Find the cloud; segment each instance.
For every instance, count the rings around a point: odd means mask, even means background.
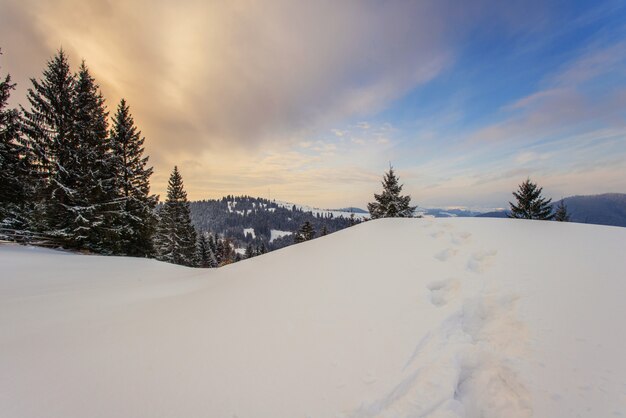
[[[626,42],[611,43],[600,46],[595,41],[592,47],[585,48],[581,54],[554,73],[546,77],[542,83],[545,87],[502,107],[499,121],[487,125],[468,135],[468,141],[472,144],[483,142],[510,144],[512,142],[521,141],[529,144],[537,141],[554,139],[560,136],[572,135],[587,130],[595,130],[597,126],[618,127],[626,127],[626,122],[623,117],[626,108]],[[615,79],[610,90],[605,87],[605,79]]]
[[[39,77],[47,59],[61,46],[69,53],[75,67],[83,57],[101,85],[111,111],[122,96],[128,100],[136,121],[146,137],[146,148],[156,169],[152,184],[162,193],[172,166],[179,163],[191,198],[214,197],[231,193],[265,194],[268,188],[305,203],[338,205],[353,197],[351,204],[362,204],[368,180],[375,189],[388,161],[416,159],[400,145],[409,136],[399,128],[375,117],[392,103],[453,68],[461,44],[479,29],[504,35],[536,25],[544,3],[481,1],[474,2],[432,1],[381,2],[370,0],[271,1],[233,0],[229,1],[73,0],[1,0],[0,29],[3,71],[8,69],[19,84],[16,96],[24,97],[29,77]],[[534,141],[577,124],[619,118],[620,103],[626,102],[626,92],[615,91],[608,102],[598,102],[575,87],[582,81],[600,77],[611,54],[624,54],[621,46],[563,68],[559,76],[545,81],[542,89],[502,109],[498,120],[468,136],[479,143],[507,141]],[[479,159],[465,155],[433,159],[431,177],[416,169],[416,184],[423,186],[423,178],[445,186],[442,190],[465,192],[475,179],[467,175],[470,165],[456,167],[454,163]],[[452,117],[430,119],[427,123],[433,133],[423,132],[433,150],[440,147],[432,123],[451,124],[459,119],[455,110]],[[618,70],[619,60],[609,66]],[[419,151],[423,144],[410,144]],[[509,163],[516,157],[506,156]]]
[[[277,135],[313,127],[350,116],[371,114],[416,86],[437,76],[451,62],[453,50],[449,42],[452,26],[457,31],[470,26],[466,21],[479,19],[477,10],[498,10],[503,15],[516,7],[494,7],[493,3],[453,7],[446,1],[402,2],[344,1],[267,1],[235,0],[226,2],[182,1],[176,3],[144,0],[130,2],[118,0],[58,0],[52,3],[33,0],[4,0],[3,15],[7,23],[18,18],[20,41],[40,52],[35,59],[28,53],[30,76],[38,76],[46,58],[61,45],[71,54],[75,63],[84,56],[112,102],[124,95],[132,103],[160,147],[205,147],[224,142],[249,145]],[[1,29],[2,39],[17,44],[6,27]],[[16,50],[11,59],[20,62],[25,58]]]
[[[21,33],[32,33],[31,42],[48,53],[38,56],[30,75],[39,76],[44,60],[61,45],[72,55],[75,64],[84,56],[111,101],[125,96],[141,115],[152,136],[164,148],[195,147],[199,149],[222,143],[250,146],[274,136],[354,115],[374,112],[415,86],[431,79],[449,62],[449,52],[441,39],[445,28],[444,11],[430,2],[408,2],[380,4],[375,2],[302,2],[282,1],[260,2],[241,0],[222,2],[189,1],[175,2],[97,0],[93,1],[65,0],[50,2],[27,0],[11,2],[7,14],[21,16]],[[19,61],[19,54],[10,58]]]
[[[618,42],[609,46],[603,45],[598,42],[593,42],[580,57],[573,62],[568,64],[564,69],[553,77],[552,81],[555,85],[562,86],[576,86],[612,72],[621,72],[624,76],[624,65],[626,62],[626,42]]]
[[[236,0],[221,2],[194,0],[174,2],[143,0],[59,0],[52,2],[33,0],[2,0],[0,36],[4,45],[3,69],[11,71],[19,84],[17,93],[23,100],[29,77],[40,77],[46,61],[60,47],[67,51],[75,67],[84,58],[101,86],[111,111],[122,96],[127,99],[137,122],[147,139],[146,146],[157,169],[164,169],[192,155],[237,148],[242,152],[260,152],[264,148],[284,149],[290,145],[309,141],[309,137],[349,118],[365,117],[375,113],[412,89],[431,80],[452,62],[452,50],[447,39],[452,22],[462,23],[471,10],[461,7],[450,17],[448,2],[302,1],[268,1]]]
[[[534,162],[539,161],[546,160],[550,158],[551,154],[548,153],[544,154],[539,154],[532,151],[520,152],[515,158],[515,161],[520,164],[524,165],[530,162]]]

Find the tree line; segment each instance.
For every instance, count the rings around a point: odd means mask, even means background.
[[[32,78],[27,95],[28,108],[8,109],[8,98],[15,87],[8,74],[1,83],[0,112],[1,193],[0,215],[3,228],[25,238],[35,235],[56,246],[100,253],[139,256],[153,256],[155,251],[151,240],[157,221],[154,211],[158,198],[149,193],[149,179],[153,171],[147,164],[149,158],[144,155],[144,139],[135,124],[128,105],[124,99],[120,101],[110,123],[104,99],[84,60],[76,73],[72,72],[67,56],[61,49],[48,63],[40,79]]]
[[[190,202],[192,222],[198,232],[205,231],[212,231],[228,237],[232,240],[236,247],[244,249],[251,248],[247,253],[256,254],[273,251],[293,244],[297,233],[308,220],[318,236],[335,232],[350,226],[358,222],[358,218],[353,216],[335,215],[331,213],[317,213],[292,205],[288,205],[262,198],[247,196],[235,196],[229,195],[218,199],[209,199]],[[272,234],[272,230],[284,232]]]
[[[105,100],[96,81],[83,60],[76,73],[72,72],[68,57],[62,49],[48,61],[40,79],[32,78],[27,94],[28,107],[9,108],[9,99],[15,87],[9,74],[0,80],[0,238],[109,255],[152,257],[165,261],[191,266],[215,267],[236,260],[228,240],[206,234],[198,237],[189,217],[189,206],[179,170],[175,167],[170,179],[165,203],[156,211],[159,197],[150,193],[150,178],[154,172],[144,151],[144,138],[135,123],[127,101],[122,98],[110,119]]]
[[[47,63],[40,78],[32,78],[27,94],[27,107],[9,108],[9,99],[16,86],[7,74],[0,82],[0,239],[64,248],[101,254],[157,258],[163,261],[189,266],[216,267],[268,252],[265,242],[249,242],[244,255],[235,253],[233,239],[206,229],[195,229],[191,219],[190,206],[180,172],[176,166],[169,179],[165,203],[159,204],[159,197],[150,193],[150,181],[153,171],[144,148],[145,139],[136,125],[126,99],[121,99],[113,116],[109,117],[105,99],[84,60],[76,72],[72,71],[67,54],[61,49]],[[336,230],[350,225],[354,220],[317,218],[314,222],[329,223]],[[291,214],[288,219],[306,217],[301,211],[279,208]],[[283,237],[274,243],[275,248],[289,244]]]

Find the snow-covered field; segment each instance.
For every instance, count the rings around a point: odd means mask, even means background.
[[[626,228],[497,219],[459,218],[382,220],[365,223],[334,234],[215,270],[190,269],[148,260],[78,255],[8,245],[0,246],[0,413],[2,417],[411,417],[626,417]]]
[[[271,235],[269,243],[270,241],[270,243],[274,241],[276,239],[286,236],[294,234],[290,231],[272,230],[270,231]]]

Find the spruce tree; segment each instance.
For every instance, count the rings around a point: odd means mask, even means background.
[[[217,267],[217,261],[209,243],[209,239],[206,234],[200,234],[198,239],[197,248],[197,253],[196,257],[198,267],[207,268],[212,268]]]
[[[327,229],[326,225],[324,225],[321,232],[321,236],[326,236],[328,233],[328,229]]]
[[[313,239],[315,235],[315,231],[312,224],[309,221],[305,221],[304,223],[294,236],[294,242],[298,243],[306,241]]]
[[[10,75],[6,75],[4,79],[0,80],[0,228],[21,229],[27,228],[27,220],[26,207],[29,195],[28,185],[30,181],[28,177],[28,150],[21,141],[21,120],[19,112],[15,109],[8,108],[8,102],[11,92],[16,87],[11,81]]]
[[[246,247],[245,256],[246,260],[247,259],[251,258],[257,255],[256,253],[257,253],[253,247],[252,244],[248,243]]]
[[[368,203],[368,209],[372,219],[394,217],[412,217],[416,206],[410,206],[411,196],[404,196],[400,195],[403,185],[399,184],[399,180],[396,176],[392,167],[390,167],[388,172],[386,173],[382,182],[383,188],[383,193],[374,195],[375,202]]]
[[[183,183],[182,176],[175,166],[168,183],[167,198],[159,213],[160,217],[156,234],[158,259],[167,262],[188,266],[194,266],[196,263],[196,232],[191,222],[189,204]]]
[[[518,191],[512,193],[516,199],[516,204],[509,202],[510,206],[510,211],[509,218],[544,220],[551,220],[554,216],[551,205],[551,199],[545,199],[541,194],[543,189],[528,179],[518,186]]]
[[[209,248],[214,257],[213,257],[212,261],[213,265],[210,267],[218,267],[219,265],[219,258],[218,247],[217,236],[209,233],[208,236],[208,242]]]
[[[223,266],[229,264],[230,264],[234,261],[236,256],[233,247],[232,243],[230,239],[223,237],[225,238],[217,238],[217,257],[219,266]]]
[[[77,142],[75,132],[75,77],[71,72],[67,57],[61,49],[48,63],[41,80],[31,79],[32,87],[28,91],[27,98],[30,105],[30,111],[23,110],[24,116],[24,125],[23,129],[33,153],[33,176],[36,180],[36,189],[33,222],[38,229],[59,244],[67,246],[75,246],[72,237],[76,218],[74,201],[79,183],[77,164]]]
[[[120,237],[120,253],[125,255],[141,257],[152,256],[154,252],[153,237],[156,225],[156,218],[154,212],[157,203],[158,197],[150,194],[150,178],[153,173],[153,168],[147,165],[149,157],[144,156],[144,138],[136,127],[128,105],[122,98],[113,119],[110,135],[113,151],[116,161],[117,185],[121,199],[122,215],[119,221],[121,226]]]
[[[75,216],[75,221],[71,234],[75,246],[97,252],[110,254],[118,252],[120,219],[121,214],[120,197],[116,180],[116,156],[113,152],[108,133],[107,113],[105,107],[105,102],[94,79],[83,61],[76,80],[74,97],[75,117],[74,133],[77,143],[75,169],[78,175],[76,193],[73,198],[72,210]]]
[[[554,220],[560,222],[569,222],[570,220],[570,216],[568,212],[566,204],[564,199],[561,199],[561,200],[557,206],[557,208],[554,215]]]

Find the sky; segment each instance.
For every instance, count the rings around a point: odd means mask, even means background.
[[[83,58],[100,86],[112,114],[121,98],[125,98],[146,140],[146,151],[155,170],[151,190],[163,197],[170,172],[178,164],[191,200],[244,194],[323,207],[365,206],[380,189],[382,176],[391,163],[414,204],[427,207],[460,206],[475,208],[505,207],[517,185],[528,177],[544,188],[544,193],[555,200],[569,195],[626,192],[626,3],[622,1],[363,1],[132,0],[0,0],[0,76],[9,73],[18,84],[12,103],[24,104],[30,78],[40,78],[45,64],[62,47],[76,70]]]

